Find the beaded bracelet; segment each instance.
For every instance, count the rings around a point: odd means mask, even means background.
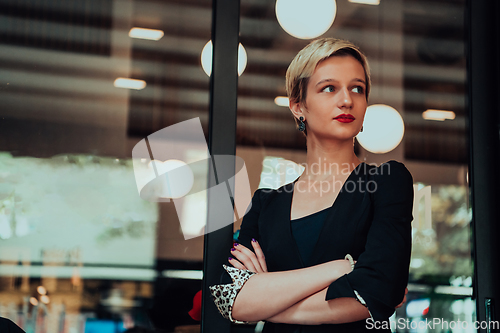
[[[355,263],[353,257],[349,254],[348,253],[345,257],[345,260],[349,260],[349,261],[351,265],[352,270],[354,270]]]

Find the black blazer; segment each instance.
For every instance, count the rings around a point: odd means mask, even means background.
[[[9,319],[0,317],[0,332],[3,333],[25,333],[23,330]]]
[[[354,270],[335,281],[328,288],[326,300],[342,297],[355,297],[354,290],[358,292],[365,301],[374,321],[385,321],[392,315],[396,306],[402,301],[407,283],[411,251],[411,230],[413,199],[413,180],[411,175],[403,164],[395,161],[390,161],[377,167],[362,163],[355,168],[345,182],[335,201],[329,209],[324,225],[310,260],[310,266],[343,258],[350,253],[357,262]],[[302,261],[291,232],[290,215],[294,183],[289,183],[276,190],[260,189],[255,192],[252,201],[252,205],[243,219],[238,240],[242,244],[252,250],[251,238],[257,239],[263,250],[269,272],[291,270],[306,267]],[[349,332],[372,331],[367,329],[367,324],[364,320],[354,323],[343,324],[303,325],[277,324],[266,322],[263,332]]]

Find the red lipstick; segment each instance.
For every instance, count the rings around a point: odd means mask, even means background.
[[[349,114],[342,114],[334,118],[333,119],[343,123],[350,123],[354,121],[355,119],[355,117]]]

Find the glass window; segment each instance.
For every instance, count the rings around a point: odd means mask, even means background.
[[[182,161],[201,162],[191,169],[196,180],[206,180],[206,168],[208,121],[210,53],[207,44],[211,37],[212,2],[208,0],[169,1],[149,0],[95,0],[65,1],[3,0],[0,4],[0,199],[0,316],[10,318],[29,333],[50,332],[121,332],[136,326],[167,331],[182,330],[199,331],[199,308],[191,311],[202,287],[203,247],[203,225],[183,224],[182,216],[205,221],[206,199],[203,195],[187,197],[179,206],[172,200],[148,200],[143,191],[158,191],[158,187],[137,183],[137,170],[157,173],[157,151],[166,151],[165,146],[155,146],[152,134],[188,120],[196,120],[197,141],[174,140]],[[325,1],[323,7],[316,8],[309,1],[304,8],[283,9],[283,1],[241,0],[240,33],[241,48],[237,119],[237,153],[245,162],[252,192],[259,188],[276,188],[294,180],[302,173],[305,160],[305,138],[296,128],[285,93],[285,71],[296,53],[318,35],[352,40],[369,58],[373,84],[368,106],[375,120],[380,113],[396,115],[394,124],[365,123],[364,135],[355,142],[355,153],[364,162],[378,164],[393,159],[403,162],[414,177],[413,247],[407,303],[391,318],[393,332],[430,332],[420,324],[438,317],[442,321],[435,331],[464,331],[451,322],[463,321],[471,325],[476,316],[471,284],[470,210],[468,200],[468,139],[465,95],[464,0],[369,0]],[[382,132],[389,135],[390,149],[371,145]],[[147,157],[134,158],[134,148],[146,147]],[[235,238],[242,221],[234,223]],[[399,121],[402,141],[396,134]]]
[[[154,142],[150,140],[154,156],[145,161],[133,159],[133,149],[153,133],[186,120],[195,119],[199,125],[197,133],[206,146],[208,122],[209,78],[201,68],[200,55],[211,35],[212,1],[100,0],[59,1],[1,1],[0,28],[0,220],[0,316],[9,318],[29,333],[59,333],[122,332],[135,326],[172,332],[176,329],[199,327],[199,308],[190,314],[195,296],[201,289],[203,253],[203,237],[187,237],[190,233],[182,229],[174,203],[149,201],[139,195],[137,163],[143,163],[141,170],[151,170],[150,160],[157,157]],[[179,140],[185,159],[200,160],[200,149]],[[201,211],[200,218],[203,222],[205,201],[190,201],[180,208],[185,211]],[[207,179],[202,168],[194,172],[196,177]]]

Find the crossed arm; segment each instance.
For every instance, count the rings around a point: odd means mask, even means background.
[[[240,291],[234,302],[232,313],[233,318],[243,321],[256,321],[263,320],[278,323],[316,325],[321,324],[337,324],[358,321],[370,317],[369,310],[354,298],[341,298],[325,301],[326,292],[329,285],[338,278],[352,270],[350,263],[346,260],[337,260],[306,268],[288,271],[268,273],[264,255],[257,241],[251,241],[255,253],[241,244],[237,245],[231,253],[237,258],[229,261],[235,268],[248,270],[258,273],[248,280]]]

